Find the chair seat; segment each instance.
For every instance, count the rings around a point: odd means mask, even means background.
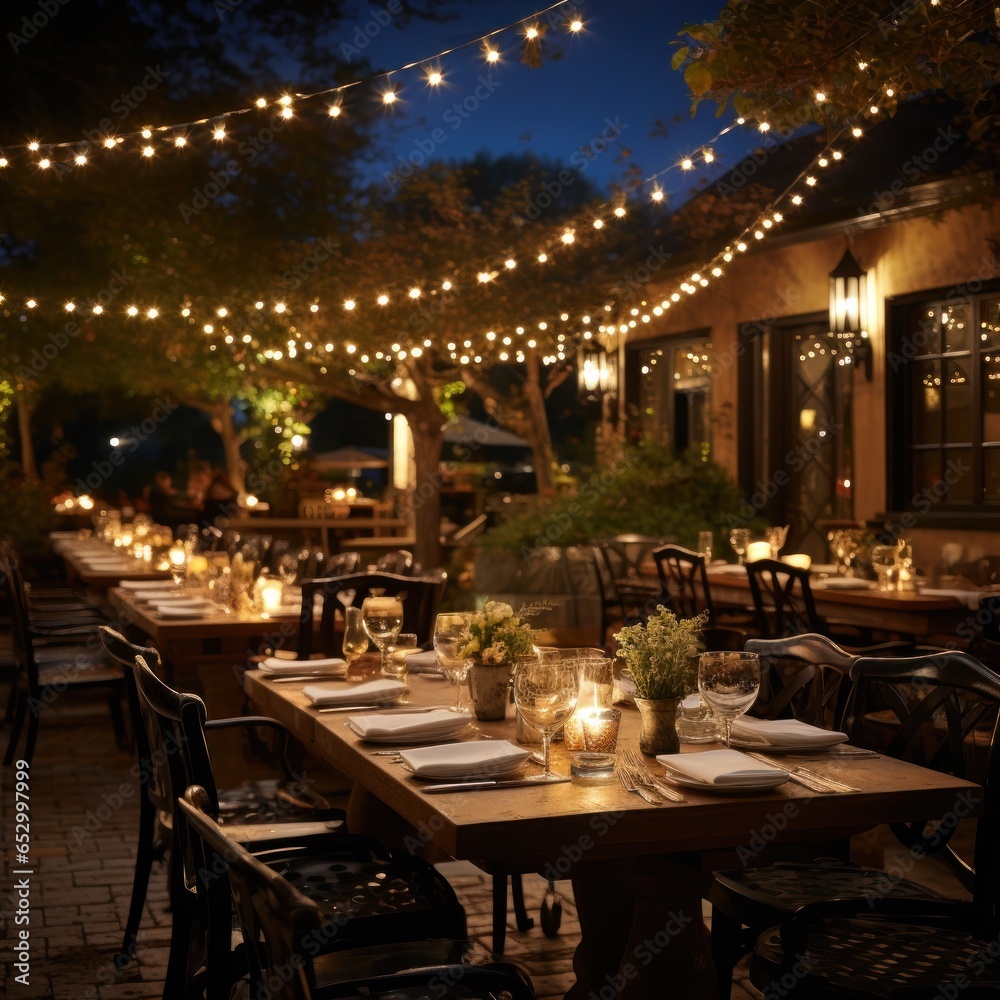
[[[41,687],[58,684],[80,685],[85,684],[106,684],[123,680],[121,666],[100,662],[84,663],[63,657],[55,662],[38,666],[38,682]]]
[[[888,997],[895,989],[939,986],[953,982],[960,974],[980,986],[1000,986],[1000,964],[993,960],[997,942],[981,941],[969,933],[941,927],[926,927],[865,918],[832,918],[811,929],[805,953],[786,960],[781,944],[780,927],[769,928],[758,937],[751,968],[751,983],[760,988],[773,981],[783,986],[785,977],[796,980],[794,986],[780,995],[815,998],[829,994],[821,992],[821,984],[837,990],[836,997]]]
[[[297,789],[295,794],[289,793],[278,779],[262,779],[242,783],[238,786],[219,789],[219,823],[227,828],[234,825],[249,825],[295,822],[311,822],[344,821],[343,810],[332,808],[321,796],[312,796],[312,802],[303,800],[301,791]]]
[[[885,871],[864,868],[835,859],[801,863],[779,863],[761,868],[715,872],[709,896],[712,904],[731,916],[745,923],[760,925],[770,920],[779,920],[806,904],[841,897],[866,898],[889,896],[896,898],[943,899],[947,898],[913,881],[892,878]]]

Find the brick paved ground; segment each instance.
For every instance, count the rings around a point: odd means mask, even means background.
[[[74,705],[62,699],[45,715],[31,778],[31,973],[28,987],[14,982],[12,931],[8,922],[0,948],[5,996],[13,1000],[52,998],[64,1000],[152,1000],[161,996],[170,926],[162,867],[156,866],[142,927],[138,965],[118,974],[111,962],[120,944],[131,885],[137,810],[136,797],[117,798],[120,784],[128,781],[133,759],[115,747],[103,702],[78,702],[74,694]],[[547,940],[537,927],[524,935],[510,927],[506,957],[523,965],[530,974],[540,998],[560,998],[571,983],[571,958],[579,933],[568,885],[559,885],[565,896],[563,926],[558,938]],[[479,950],[490,947],[490,881],[471,866],[455,863],[443,867],[468,911],[470,931]],[[12,843],[10,771],[4,769],[2,829],[4,847]],[[526,894],[531,912],[537,915],[545,884],[538,878],[526,878]],[[751,995],[738,986],[732,996],[745,1000]]]

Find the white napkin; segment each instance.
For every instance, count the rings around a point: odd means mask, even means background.
[[[206,601],[198,604],[182,604],[172,603],[152,605],[152,610],[160,616],[172,617],[192,617],[208,614],[214,610],[214,605],[210,602]]]
[[[736,564],[724,564],[722,565],[712,565],[710,568],[711,573],[732,574],[746,573],[746,569],[744,565]]]
[[[748,742],[757,742],[776,747],[788,746],[821,747],[831,746],[847,741],[848,737],[846,733],[827,730],[795,720],[767,720],[742,717],[733,720],[732,735]]]
[[[407,690],[406,685],[402,682],[390,679],[378,679],[345,689],[343,687],[335,689],[317,686],[307,686],[302,689],[314,706],[363,705],[373,703],[388,703],[395,700]]]
[[[134,590],[152,589],[151,590],[163,589],[167,582],[162,578],[158,579],[144,580],[122,580],[119,586],[123,589]]]
[[[739,751],[722,749],[695,753],[658,755],[656,759],[669,769],[692,779],[718,785],[754,785],[771,781],[782,773],[787,779],[787,772],[780,768],[761,765]]]
[[[981,597],[984,596],[982,592],[974,590],[948,589],[942,588],[923,588],[920,592],[922,595],[931,596],[953,597],[968,608],[970,610],[978,611]]]
[[[411,713],[394,715],[384,714],[362,714],[349,716],[347,721],[354,732],[364,740],[406,740],[423,737],[432,738],[455,735],[472,721],[473,715],[445,710],[436,710],[423,713]]]
[[[441,779],[488,778],[514,770],[528,758],[530,752],[505,741],[497,740],[454,744],[403,751],[399,755],[416,776]]]
[[[346,673],[347,665],[345,660],[338,658],[330,658],[303,660],[291,660],[282,658],[268,657],[261,662],[259,666],[262,673],[272,675],[308,673],[313,672],[336,673]]]
[[[409,671],[415,673],[436,673],[440,672],[435,650],[429,650],[410,654],[407,655],[407,666]]]

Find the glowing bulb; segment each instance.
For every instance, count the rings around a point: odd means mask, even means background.
[[[599,219],[595,219],[593,222],[593,227],[598,230],[603,228],[604,224],[603,220]]]
[[[264,97],[259,97],[255,102],[255,106],[259,109],[263,109],[267,107],[267,101]]]
[[[568,26],[571,32],[579,32],[583,27],[583,21],[577,18],[571,21]]]
[[[446,280],[442,283],[441,287],[443,291],[450,291],[453,286],[452,282],[450,280]]]
[[[539,35],[539,32],[536,26],[529,26],[525,31],[525,37],[530,40],[538,39]]]
[[[175,147],[182,148],[187,145],[187,141],[186,137],[182,136],[177,136],[174,141]]]
[[[220,141],[226,139],[226,132],[224,127],[218,125],[213,132],[213,138]]]
[[[391,88],[382,92],[381,97],[383,104],[387,105],[391,105],[395,103],[397,99],[397,93]]]
[[[211,334],[214,332],[214,328],[212,324],[206,324],[202,327],[205,334]]]
[[[894,89],[890,87],[887,87],[885,91],[886,95],[890,97],[894,96]]]
[[[37,152],[40,147],[39,143],[37,141],[33,141],[28,144],[28,149],[33,152]]]
[[[858,69],[862,71],[866,70],[869,64],[863,60],[858,63]]]
[[[747,247],[746,243],[741,242],[736,245],[736,250],[742,253],[746,251]]]
[[[94,315],[99,315],[103,313],[103,308],[100,304],[93,306],[92,311]]]
[[[504,266],[509,270],[516,268],[517,264],[516,260],[512,258],[508,258],[504,263]]]
[[[783,219],[783,214],[776,212],[773,215],[773,221],[776,223],[780,223]]]
[[[328,111],[328,115],[332,118],[336,118],[340,117],[342,113],[342,109],[341,105],[337,104],[329,105]]]
[[[416,287],[411,287],[408,292],[408,296],[412,299],[416,300],[421,296],[421,292],[420,288]]]
[[[805,179],[806,184],[809,186],[814,186],[817,182],[816,178],[812,176],[807,176]]]
[[[488,63],[495,64],[499,59],[499,53],[496,49],[488,48],[485,54],[485,58]]]
[[[74,162],[77,166],[81,166],[87,164],[87,159],[86,155],[82,154],[77,154],[74,158]]]
[[[825,102],[827,98],[824,92],[817,92],[815,95],[815,99],[816,103],[821,103]]]
[[[854,127],[852,130],[852,136],[856,138],[860,138],[863,133],[861,127]]]
[[[285,107],[290,106],[292,102],[292,97],[286,94],[280,97],[278,101],[279,104]]]
[[[142,155],[148,158],[153,156],[155,152],[153,147],[146,145],[142,150]]]
[[[105,139],[103,144],[105,148],[110,149],[114,149],[116,145],[115,138],[109,137]]]
[[[276,313],[281,314],[285,313],[287,308],[286,303],[280,302],[275,305],[274,309]]]
[[[817,162],[821,168],[825,168],[828,164],[829,160],[825,157],[820,157]]]
[[[133,317],[137,316],[139,311],[138,307],[132,305],[127,308],[126,312],[128,316]]]
[[[764,232],[761,230],[755,230],[754,237],[759,240],[764,239]]]
[[[25,304],[27,308],[32,309],[37,308],[37,301],[30,297]]]
[[[487,283],[492,279],[493,275],[489,272],[482,271],[477,274],[477,280],[481,283]]]
[[[346,311],[353,311],[356,306],[356,301],[352,299],[348,299],[344,301],[343,306]]]
[[[720,277],[723,272],[720,267],[716,266],[717,267],[713,267],[711,272],[714,277]]]
[[[141,134],[142,138],[149,140],[152,136],[152,130],[147,127],[141,130]]]
[[[614,215],[618,218],[623,218],[626,214],[626,210],[623,206],[619,206],[614,209]]]
[[[713,150],[705,150],[703,153],[703,158],[705,163],[713,163],[715,158]]]
[[[42,169],[47,169],[51,166],[51,162],[48,158],[44,158],[39,161],[39,167]]]
[[[309,311],[316,314],[319,310],[319,304],[314,303],[309,306]]]
[[[801,195],[795,195],[792,199],[792,204],[798,206],[803,203],[803,199]]]
[[[156,319],[159,314],[158,310],[154,307],[147,310],[146,317],[152,320],[152,319]]]
[[[294,115],[293,109],[289,107],[286,107],[281,110],[280,114],[283,119],[291,119]]]
[[[385,293],[378,296],[376,302],[381,306],[387,305],[389,301],[389,297]]]
[[[255,302],[255,308],[261,311],[264,307],[264,302],[259,300]]]
[[[843,154],[840,151],[834,150],[831,155],[834,160],[837,161],[841,160],[843,158]]]
[[[427,84],[435,87],[441,85],[443,82],[443,76],[439,69],[433,69],[428,71],[426,78]]]
[[[75,302],[69,301],[64,304],[64,310],[71,313],[76,309]]]
[[[682,160],[680,165],[683,170],[689,170],[693,169],[694,164],[691,158],[687,157]]]
[[[761,122],[758,127],[760,132],[765,132],[769,131],[770,127],[769,123],[765,122]]]
[[[538,254],[537,259],[538,263],[544,263],[548,260],[548,256],[544,252]]]
[[[575,236],[573,232],[569,230],[565,230],[560,236],[561,242],[568,245],[573,243],[575,240]]]
[[[664,193],[661,189],[657,188],[652,192],[651,197],[653,201],[658,203],[664,200]]]
[[[872,115],[875,115],[879,113],[879,107],[876,105],[872,105],[869,110]]]

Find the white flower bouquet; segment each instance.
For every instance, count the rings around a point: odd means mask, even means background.
[[[513,663],[520,657],[530,654],[534,647],[535,630],[525,619],[549,609],[551,605],[544,603],[524,604],[516,614],[507,603],[487,600],[482,610],[471,616],[466,632],[459,644],[458,653],[462,658],[477,658],[485,665],[499,665]]]

